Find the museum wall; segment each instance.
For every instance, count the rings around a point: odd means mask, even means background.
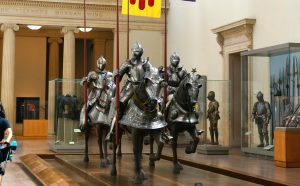
[[[176,50],[180,55],[184,65],[189,71],[192,67],[196,67],[201,74],[205,74],[211,80],[217,80],[224,79],[223,59],[219,53],[220,47],[216,40],[216,35],[212,33],[212,29],[246,18],[252,18],[256,19],[256,23],[254,27],[253,47],[254,49],[290,42],[300,42],[300,24],[299,26],[300,14],[298,8],[300,5],[300,1],[296,0],[233,0],[201,0],[194,2],[187,2],[180,0],[172,0],[170,3],[170,10],[168,20],[168,54]]]
[[[143,56],[145,59],[149,57],[150,62],[153,66],[158,67],[163,65],[163,50],[164,52],[163,43],[163,35],[161,32],[157,31],[136,30],[135,30],[131,30],[130,33],[130,50],[135,42],[140,42],[143,48],[144,48],[144,52]],[[132,55],[130,54],[129,58]]]
[[[40,97],[40,104],[41,108],[39,111],[41,120],[45,117],[45,88],[48,84],[46,85],[46,37],[20,37],[16,36],[16,50],[15,73],[15,97]]]

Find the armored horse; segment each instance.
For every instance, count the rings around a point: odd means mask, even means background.
[[[167,120],[168,126],[167,126],[170,131],[173,138],[172,142],[173,162],[174,167],[173,168],[173,173],[178,174],[183,169],[182,165],[178,162],[177,153],[177,142],[179,133],[186,131],[189,133],[193,140],[192,140],[190,145],[186,147],[185,151],[187,154],[194,153],[196,149],[199,142],[199,138],[198,137],[199,133],[196,128],[196,124],[198,124],[198,120],[199,116],[195,109],[195,105],[197,102],[199,90],[202,86],[200,78],[201,78],[200,74],[191,73],[193,74],[188,73],[180,83],[167,109]]]
[[[158,145],[158,149],[156,154],[153,154],[149,156],[150,161],[155,161],[160,159],[160,155],[163,147],[163,143],[160,136],[161,134],[161,129],[165,127],[167,124],[164,120],[162,114],[157,110],[158,104],[160,100],[160,91],[163,85],[163,80],[160,73],[157,68],[151,67],[151,69],[145,73],[145,76],[141,82],[133,87],[133,95],[130,99],[126,107],[122,117],[119,122],[120,125],[127,127],[131,131],[132,137],[133,149],[135,165],[135,175],[134,182],[137,184],[141,184],[146,177],[141,165],[142,152],[143,148],[143,140],[146,135],[150,135],[154,137],[154,139]],[[116,149],[114,146],[113,151],[113,163],[111,173],[111,175],[117,175],[116,164]]]
[[[80,116],[80,128],[85,131],[85,146],[84,161],[87,162],[89,161],[88,152],[88,146],[90,131],[93,126],[96,126],[97,130],[98,142],[100,153],[100,167],[106,167],[110,162],[107,155],[107,141],[104,139],[109,129],[110,123],[108,123],[108,115],[112,99],[115,95],[115,90],[116,86],[112,79],[112,73],[105,71],[100,72],[102,73],[97,73],[93,71],[88,74],[88,76],[82,79],[81,84],[87,83],[91,90],[88,97],[87,106],[84,105],[81,111]],[[85,106],[87,109],[87,119],[85,119]],[[85,125],[85,120],[87,121],[87,125]]]

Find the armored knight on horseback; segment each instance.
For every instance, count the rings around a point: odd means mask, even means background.
[[[120,95],[120,109],[121,115],[125,108],[128,103],[129,99],[132,97],[133,93],[134,86],[135,86],[139,85],[142,81],[145,75],[145,72],[149,71],[151,67],[149,60],[142,59],[143,49],[140,43],[136,43],[133,45],[132,52],[132,58],[127,60],[123,62],[119,70],[120,71],[114,71],[113,78],[114,76],[114,80],[116,83],[116,78],[118,74],[120,82],[125,74],[129,77],[128,78],[125,84],[122,89]]]
[[[167,87],[168,93],[168,95],[173,95],[177,89],[181,81],[187,74],[186,70],[181,66],[179,65],[180,61],[180,57],[174,52],[170,57],[170,64],[167,68],[168,84],[168,89]]]
[[[85,154],[84,161],[89,161],[88,154],[88,143],[90,131],[91,127],[95,125],[97,129],[98,141],[100,152],[100,158],[101,160],[100,167],[106,167],[110,163],[107,154],[107,145],[104,139],[108,132],[110,123],[108,123],[108,115],[112,99],[115,95],[116,87],[112,79],[112,73],[105,70],[106,64],[105,58],[101,56],[97,61],[97,67],[96,71],[89,72],[87,76],[82,78],[81,85],[86,83],[90,91],[86,105],[82,109],[80,115],[80,128],[85,130]],[[87,118],[85,118],[85,109],[86,107]],[[87,122],[87,125],[84,123]]]

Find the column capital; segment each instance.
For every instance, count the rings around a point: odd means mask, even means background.
[[[78,31],[80,30],[76,27],[66,26],[67,27],[63,27],[61,31],[62,34],[65,34],[69,32],[70,31],[76,33],[80,32]]]
[[[59,44],[63,42],[64,41],[60,38],[52,37],[54,38],[49,38],[48,41],[48,43],[52,44],[53,43],[59,43]]]
[[[18,31],[19,30],[19,26],[17,24],[11,23],[5,23],[1,25],[1,31],[3,31],[3,32],[7,30],[8,29],[12,29],[14,31]]]

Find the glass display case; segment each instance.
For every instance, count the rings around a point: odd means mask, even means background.
[[[242,87],[241,93],[242,97],[242,151],[248,153],[259,154],[269,156],[273,156],[274,130],[276,126],[281,126],[283,121],[284,115],[291,113],[299,102],[300,90],[300,44],[296,43],[288,43],[275,46],[243,52],[241,53]],[[261,99],[261,93],[262,93],[264,102]]]
[[[232,134],[231,117],[231,82],[226,80],[222,81],[204,80],[203,85],[200,91],[199,98],[199,113],[200,113],[198,129],[200,130],[204,130],[204,133],[201,135],[200,142],[201,145],[198,148],[198,153],[207,154],[228,154],[228,148],[230,144],[230,135]]]
[[[84,101],[84,87],[80,85],[80,80],[74,79],[56,79],[49,82],[48,115],[49,124],[48,128],[49,138],[49,143],[50,149],[56,152],[76,152],[84,150],[84,133],[81,132],[79,128],[79,121],[80,111],[83,105]]]

